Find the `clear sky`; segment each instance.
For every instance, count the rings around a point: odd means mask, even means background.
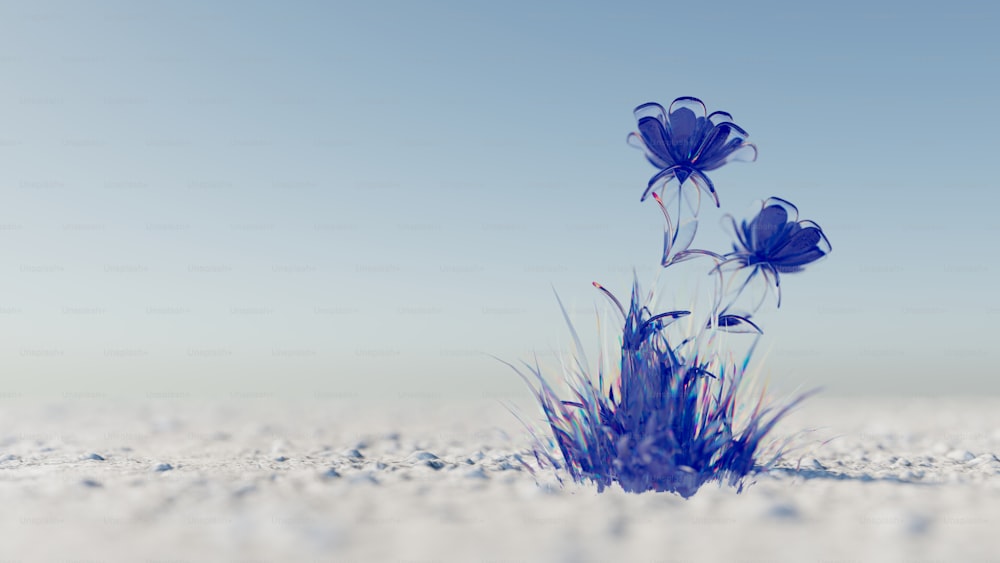
[[[636,104],[690,95],[732,114],[761,151],[757,163],[735,163],[713,174],[724,210],[742,216],[754,201],[774,194],[790,200],[828,233],[834,253],[805,273],[785,277],[782,310],[764,315],[763,370],[781,387],[824,385],[832,393],[994,393],[1000,390],[996,333],[1000,310],[992,254],[998,238],[997,107],[1000,60],[997,7],[987,2],[372,2],[4,2],[0,13],[0,393],[305,395],[524,396],[520,380],[487,353],[512,361],[562,348],[569,340],[552,289],[556,288],[587,343],[596,342],[594,280],[624,296],[635,271],[646,286],[657,276],[663,221],[654,203],[638,201],[653,168],[626,141]],[[715,210],[707,210],[697,245],[726,250]],[[662,288],[684,288],[664,274]]]

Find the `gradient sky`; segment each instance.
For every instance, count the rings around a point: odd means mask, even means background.
[[[790,200],[829,234],[834,253],[805,273],[785,277],[781,312],[764,314],[763,370],[782,388],[825,386],[831,393],[994,393],[1000,390],[994,336],[1000,312],[992,255],[999,233],[996,165],[1000,52],[996,6],[952,1],[936,7],[874,2],[586,2],[541,4],[537,2],[122,2],[4,3],[0,17],[0,394],[291,395],[352,396],[525,396],[521,381],[487,353],[515,362],[537,351],[544,362],[569,341],[552,289],[557,289],[586,343],[596,345],[594,281],[627,295],[634,268],[646,286],[657,276],[663,221],[654,203],[638,201],[653,168],[625,140],[636,104],[691,95],[732,114],[761,150],[757,163],[731,165],[713,174],[724,210],[743,217],[754,201],[774,194]],[[697,245],[725,250],[716,210],[707,210]],[[665,275],[661,288],[687,287]]]

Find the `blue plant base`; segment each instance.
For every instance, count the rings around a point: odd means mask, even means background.
[[[752,350],[740,364],[721,362],[718,354],[700,354],[680,349],[715,348],[714,327],[703,328],[699,337],[674,348],[664,335],[665,319],[674,320],[688,316],[688,311],[677,311],[653,317],[639,301],[639,288],[636,284],[625,320],[620,374],[605,391],[603,374],[598,374],[596,386],[580,361],[566,379],[574,399],[562,400],[536,367],[525,363],[523,369],[516,368],[533,389],[552,435],[543,441],[536,433],[535,458],[540,466],[566,470],[575,481],[594,481],[600,491],[617,482],[626,492],[672,492],[688,498],[706,483],[716,481],[742,489],[745,479],[753,473],[769,468],[781,455],[780,447],[764,460],[760,459],[765,437],[784,414],[804,396],[779,408],[765,405],[765,396],[759,396],[750,413],[739,413],[743,375]]]

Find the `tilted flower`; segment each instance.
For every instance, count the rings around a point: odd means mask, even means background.
[[[833,249],[820,226],[811,221],[798,221],[798,209],[789,202],[774,196],[763,202],[761,210],[749,223],[744,219],[738,227],[732,216],[727,216],[732,224],[737,240],[733,245],[734,251],[725,255],[722,265],[733,264],[739,267],[752,269],[741,289],[747,285],[754,276],[760,273],[776,292],[778,307],[781,301],[779,274],[800,272],[805,266],[827,255]]]
[[[746,142],[747,132],[732,122],[732,117],[728,112],[718,111],[708,114],[702,101],[693,97],[681,97],[674,100],[667,111],[658,103],[648,103],[638,106],[634,111],[639,131],[629,134],[628,143],[642,149],[650,163],[661,170],[651,178],[641,199],[645,200],[647,196],[674,178],[678,181],[678,194],[689,178],[700,191],[704,191],[711,196],[718,208],[719,202],[713,183],[704,172],[714,170],[733,160],[752,161],[757,158],[757,150],[754,144]]]

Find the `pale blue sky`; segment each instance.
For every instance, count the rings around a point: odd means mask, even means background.
[[[899,2],[538,3],[534,2],[230,2],[33,2],[0,6],[0,323],[1,393],[172,393],[520,396],[521,381],[486,353],[514,360],[564,345],[568,338],[551,289],[556,287],[588,342],[593,335],[594,280],[623,295],[636,267],[643,282],[652,281],[661,249],[661,218],[653,203],[638,200],[653,169],[625,140],[636,104],[690,95],[733,114],[761,150],[757,163],[731,165],[713,174],[725,210],[741,216],[756,198],[781,195],[827,231],[834,253],[807,273],[786,277],[783,309],[760,317],[771,352],[763,368],[782,387],[825,385],[832,393],[1000,392],[993,332],[1000,312],[991,257],[998,236],[996,175],[998,74],[997,9],[988,3],[951,2],[920,6]],[[717,249],[726,239],[708,212],[698,244]]]

